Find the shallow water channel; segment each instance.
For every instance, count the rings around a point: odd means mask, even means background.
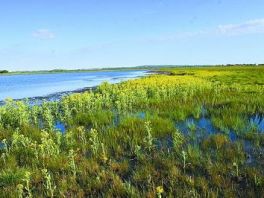
[[[230,129],[223,131],[214,126],[213,121],[209,118],[204,115],[197,119],[190,117],[184,121],[175,122],[175,129],[177,129],[187,138],[189,143],[193,145],[200,145],[203,140],[213,135],[219,134],[223,134],[228,138],[231,143],[238,143],[242,145],[244,150],[246,154],[246,163],[249,165],[253,165],[257,162],[264,163],[262,159],[262,155],[264,155],[264,147],[256,145],[254,141],[249,140],[240,134],[247,133],[253,126],[256,133],[264,135],[264,117],[260,115],[251,116],[248,119],[247,127],[241,131],[237,132],[232,129]],[[166,147],[167,149],[171,149],[173,145],[172,138],[170,136],[166,138],[161,140],[156,140],[155,143],[158,148],[162,148]],[[56,122],[55,128],[59,131],[63,133],[68,129],[64,124],[60,122]],[[120,117],[117,113],[113,119],[114,126],[118,126],[120,122]],[[141,119],[146,119],[146,115],[144,112],[140,112],[132,115]]]

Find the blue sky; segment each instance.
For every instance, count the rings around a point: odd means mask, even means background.
[[[32,70],[62,68],[72,69],[81,68],[111,67],[126,66],[174,64],[178,65],[195,64],[259,63],[264,63],[264,0],[135,0],[131,1],[123,0],[1,0],[0,5],[0,69],[17,70]]]

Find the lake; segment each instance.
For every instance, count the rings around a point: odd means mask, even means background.
[[[81,90],[85,88],[97,86],[102,83],[106,81],[110,83],[118,83],[129,79],[133,79],[139,77],[147,75],[147,71],[131,70],[127,71],[107,71],[85,72],[57,73],[49,74],[36,74],[10,75],[6,75],[0,76],[0,102],[7,98],[20,99],[26,98],[43,97],[47,97],[59,93]]]

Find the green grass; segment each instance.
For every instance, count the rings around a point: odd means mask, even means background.
[[[31,195],[35,197],[155,197],[260,197],[264,194],[264,173],[263,169],[264,161],[262,155],[264,147],[264,135],[250,120],[251,116],[264,115],[264,66],[245,66],[183,67],[163,67],[159,70],[167,72],[112,85],[104,83],[92,92],[79,93],[64,97],[60,102],[46,102],[39,106],[31,106],[23,102],[8,101],[4,106],[0,107],[0,175],[0,197],[10,197],[16,193],[25,197]],[[216,132],[210,134],[199,127],[197,123],[202,117],[210,120]],[[62,133],[53,126],[58,121],[64,123],[66,127],[66,131]],[[187,134],[178,124],[190,119],[186,126]],[[237,135],[234,140],[230,138],[230,133]]]

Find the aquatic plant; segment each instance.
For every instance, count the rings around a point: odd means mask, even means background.
[[[236,174],[237,178],[239,175],[239,167],[237,163],[235,161],[233,164],[233,168],[234,167],[236,171],[235,170]]]
[[[135,145],[134,152],[135,156],[138,158],[140,158],[142,155],[141,150],[141,146],[137,145]]]
[[[17,197],[19,198],[23,198],[23,192],[24,186],[22,184],[18,184],[17,187]]]
[[[41,136],[41,143],[38,145],[38,149],[39,153],[43,160],[48,157],[57,156],[60,152],[59,144],[58,146],[55,141],[52,138],[48,132],[44,131],[42,131]]]
[[[69,157],[69,166],[75,178],[76,178],[76,174],[77,170],[76,166],[75,159],[74,159],[76,155],[75,154],[73,150],[71,149],[69,152],[68,159]]]
[[[51,176],[47,169],[42,169],[42,174],[44,178],[45,181],[44,186],[45,187],[47,196],[52,197],[54,197],[54,194],[56,187],[53,183]]]
[[[77,130],[77,138],[80,145],[80,148],[83,153],[84,153],[86,152],[87,142],[86,132],[84,127],[78,127]]]
[[[108,159],[105,147],[104,143],[101,143],[101,151],[100,156],[102,160],[102,161],[106,163]]]
[[[99,149],[100,145],[99,139],[98,137],[98,133],[95,129],[91,129],[90,133],[90,137],[89,140],[91,145],[91,149],[94,156],[97,156],[98,154]]]
[[[31,173],[28,171],[26,171],[24,177],[23,182],[24,180],[26,184],[25,185],[25,189],[27,192],[27,197],[31,198],[32,196],[30,186],[30,179]]]
[[[188,122],[187,120],[187,125],[188,129],[192,131],[192,132],[196,130],[196,126],[193,120],[189,120]]]
[[[46,126],[45,125],[46,129],[51,130],[55,129],[54,128],[54,118],[52,114],[51,110],[48,105],[48,104],[44,102],[43,104],[42,113],[43,120]]]
[[[162,186],[158,186],[156,189],[156,193],[158,198],[161,198],[163,193],[164,193],[164,190]]]
[[[184,138],[182,134],[177,130],[176,129],[172,136],[173,144],[173,148],[176,150],[174,151],[178,151],[181,147],[184,142]]]
[[[3,148],[4,149],[6,156],[9,152],[9,149],[7,144],[7,140],[5,139],[2,140]]]
[[[145,143],[148,150],[149,151],[151,151],[153,147],[153,143],[154,139],[152,136],[152,130],[150,121],[146,121],[148,122],[145,122],[145,127],[147,134],[144,139],[144,143]]]
[[[186,159],[187,155],[185,151],[182,151],[183,165],[184,172],[185,172],[186,166]]]
[[[260,178],[255,174],[254,177],[254,182],[256,186],[261,186],[261,182],[262,183]]]

